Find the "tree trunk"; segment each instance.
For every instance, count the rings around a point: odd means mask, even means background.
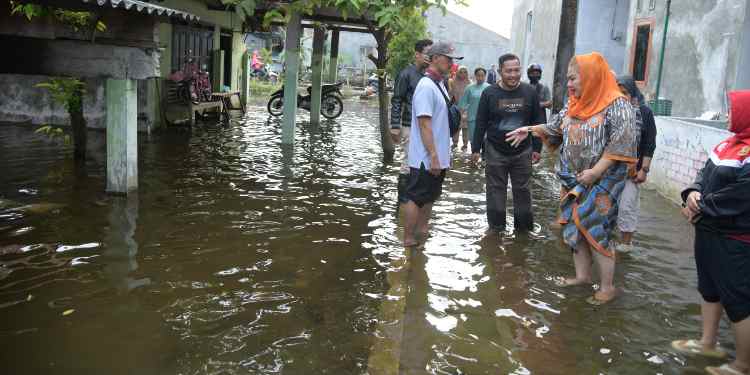
[[[386,80],[384,76],[380,76],[378,80],[379,86],[378,92],[379,112],[379,121],[381,137],[381,142],[384,155],[384,160],[388,161],[392,161],[395,151],[395,147],[390,134],[389,111],[388,94],[386,90]]]
[[[78,88],[75,92],[68,109],[73,133],[74,155],[75,162],[84,162],[86,157],[87,133],[86,121],[83,115],[83,88]]]
[[[378,29],[374,34],[377,44],[378,57],[374,58],[370,56],[378,70],[378,83],[379,121],[381,137],[381,143],[384,155],[384,160],[388,161],[392,160],[395,152],[395,148],[390,133],[388,94],[386,88],[386,70],[388,58],[387,54],[388,50],[388,38],[386,38],[385,33],[382,29]]]
[[[553,89],[553,104],[552,113],[557,113],[564,107],[565,103],[564,99],[567,89],[567,71],[569,62],[575,53],[577,24],[578,0],[563,0],[560,21],[558,44],[555,65]]]

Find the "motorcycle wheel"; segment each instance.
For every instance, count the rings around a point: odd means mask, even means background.
[[[283,113],[283,97],[281,96],[273,96],[269,101],[267,105],[267,109],[269,113],[273,116],[277,117],[282,115]]]
[[[325,118],[330,119],[334,119],[340,116],[343,110],[343,103],[339,97],[332,95],[323,97],[321,105],[321,113]]]

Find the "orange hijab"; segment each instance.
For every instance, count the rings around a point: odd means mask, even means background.
[[[577,98],[571,93],[569,93],[569,99],[568,116],[583,120],[587,120],[602,111],[618,98],[624,96],[621,92],[617,83],[616,79],[604,57],[595,51],[589,54],[575,56],[575,60],[577,64],[582,87],[581,97]]]

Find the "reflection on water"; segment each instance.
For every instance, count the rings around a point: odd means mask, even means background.
[[[69,159],[70,149],[47,141],[26,127],[0,126],[0,156],[4,162],[0,182],[0,362],[8,374],[45,373],[74,374],[244,374],[248,373],[413,374],[680,374],[709,364],[671,352],[670,340],[699,335],[698,301],[689,230],[670,205],[649,191],[644,194],[642,227],[636,252],[621,256],[616,280],[625,294],[610,306],[591,307],[583,300],[593,292],[587,287],[565,289],[555,285],[555,278],[573,273],[571,256],[547,225],[555,216],[558,187],[549,160],[535,171],[533,190],[538,233],[504,240],[485,236],[484,173],[468,166],[468,155],[458,154],[447,177],[443,197],[435,206],[432,235],[422,251],[405,251],[400,245],[395,189],[397,165],[381,163],[376,109],[349,104],[339,122],[299,123],[294,147],[280,145],[280,123],[267,117],[263,106],[251,107],[246,118],[228,127],[204,123],[192,129],[170,129],[140,140],[140,193],[126,197],[104,196],[103,134],[91,133],[90,159],[83,174],[77,174]]]

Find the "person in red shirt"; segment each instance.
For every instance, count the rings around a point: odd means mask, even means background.
[[[671,342],[674,349],[687,354],[696,354],[718,358],[725,358],[728,354],[717,346],[717,336],[720,320],[725,310],[731,322],[735,336],[736,358],[733,362],[717,367],[706,367],[709,374],[747,374],[750,370],[750,292],[750,91],[736,91],[730,93],[729,131],[735,134],[717,145],[703,169],[698,173],[694,183],[682,192],[684,206],[683,213],[695,227],[695,258],[698,276],[698,289],[703,299],[701,306],[702,326],[702,336],[700,340],[679,340]]]

